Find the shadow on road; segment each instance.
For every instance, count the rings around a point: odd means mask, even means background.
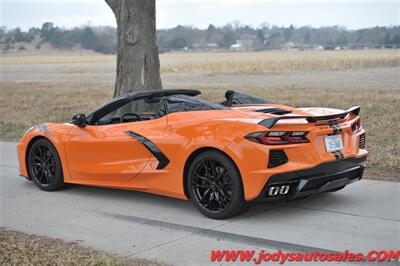
[[[173,211],[177,209],[191,212],[195,215],[201,216],[194,207],[190,200],[183,200],[171,198],[139,191],[114,189],[70,184],[60,191],[49,193],[58,193],[74,195],[82,199],[108,201],[111,203],[125,204],[134,203],[136,207],[139,203],[147,208],[160,207],[166,212]],[[286,202],[277,203],[257,202],[251,203],[249,210],[239,217],[228,219],[234,221],[244,219],[251,217],[259,217],[264,219],[270,215],[283,215],[286,220],[288,217],[295,218],[300,213],[295,209],[299,208],[312,209],[315,203],[322,204],[325,209],[333,209],[339,206],[344,206],[354,200],[346,195],[348,193],[340,193],[340,195],[332,193],[323,193],[312,197]],[[25,182],[26,186],[35,186],[30,182]],[[265,214],[272,210],[277,212]],[[284,213],[278,210],[285,208]],[[307,213],[303,213],[302,215],[307,215]]]

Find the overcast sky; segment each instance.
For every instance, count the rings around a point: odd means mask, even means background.
[[[250,25],[256,27],[265,22],[272,25],[285,26],[292,24],[298,26],[309,25],[317,27],[321,26],[336,25],[344,26],[350,29],[356,29],[377,26],[400,25],[400,0],[387,1],[383,0],[366,1],[354,0],[309,0],[305,1],[285,0],[201,0],[157,0],[157,28],[170,28],[178,25],[190,25],[201,28],[206,28],[210,23],[220,26],[238,19],[243,24]],[[12,0],[1,0],[1,24],[10,28],[20,27],[25,30],[33,26],[39,27],[45,22],[50,21],[59,26],[63,26],[68,28],[87,24],[96,25],[116,25],[112,12],[103,0]]]

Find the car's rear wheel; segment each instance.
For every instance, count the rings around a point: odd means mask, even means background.
[[[215,219],[223,219],[232,217],[239,214],[246,209],[247,203],[244,199],[242,181],[239,173],[234,163],[225,155],[216,151],[207,151],[197,156],[192,162],[189,168],[188,175],[188,188],[190,196],[196,208],[203,214],[208,217]]]
[[[63,175],[62,170],[61,161],[57,152],[54,146],[48,140],[44,139],[38,139],[31,145],[28,154],[28,167],[29,175],[37,186],[41,189],[47,191],[51,191],[61,189],[64,185]]]

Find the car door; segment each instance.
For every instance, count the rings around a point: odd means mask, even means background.
[[[93,180],[100,184],[119,181],[127,181],[138,175],[143,169],[149,161],[152,155],[148,148],[137,138],[132,137],[132,132],[136,134],[145,134],[142,132],[155,132],[159,135],[162,135],[167,124],[165,117],[161,117],[147,120],[122,123],[115,123],[115,116],[128,112],[140,112],[146,104],[142,101],[136,101],[123,106],[103,116],[103,120],[114,121],[110,124],[104,124],[88,125],[85,127],[72,126],[65,144],[66,155],[71,178],[77,180]]]

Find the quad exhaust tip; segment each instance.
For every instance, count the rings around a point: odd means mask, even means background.
[[[273,197],[278,195],[287,195],[289,191],[290,187],[289,185],[282,185],[280,186],[272,186],[270,187],[268,192],[268,196]]]

